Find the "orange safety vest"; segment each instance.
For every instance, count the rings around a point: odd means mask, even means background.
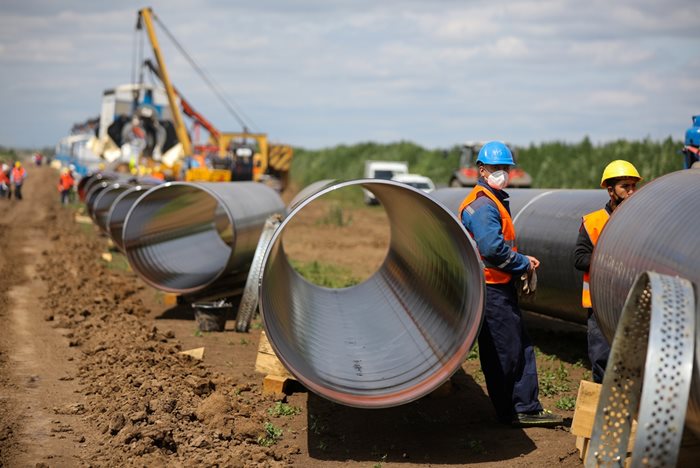
[[[583,217],[582,224],[586,231],[594,247],[597,243],[599,237],[610,216],[606,209],[602,209],[588,214]],[[586,308],[591,308],[592,304],[590,290],[590,271],[585,271],[583,278],[582,305]]]
[[[515,243],[515,231],[511,216],[505,207],[498,198],[487,189],[477,184],[472,191],[462,202],[459,208],[459,217],[461,221],[464,209],[475,200],[481,192],[495,202],[501,218],[501,230],[504,241],[512,250],[517,252],[517,247]],[[499,269],[495,266],[490,266],[482,255],[482,261],[487,265],[484,269],[485,282],[488,284],[505,284],[510,282],[512,275]]]
[[[12,169],[12,177],[13,181],[16,185],[20,185],[22,184],[25,177],[26,173],[25,169],[21,167],[16,169],[16,167]]]
[[[60,179],[59,186],[59,190],[63,191],[68,190],[72,188],[74,184],[74,180],[72,176],[68,173],[64,174],[61,174]]]

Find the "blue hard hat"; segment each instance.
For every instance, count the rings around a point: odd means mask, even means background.
[[[515,165],[514,159],[510,150],[502,141],[490,141],[483,145],[479,152],[477,159],[477,163],[480,162],[485,165]]]

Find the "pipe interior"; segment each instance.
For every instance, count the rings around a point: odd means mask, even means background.
[[[168,184],[155,187],[146,192],[134,203],[126,217],[123,229],[123,240],[125,252],[132,267],[146,282],[162,290],[184,293],[198,290],[210,284],[220,276],[228,264],[234,240],[234,227],[230,214],[214,195],[202,188],[191,184]]]
[[[323,190],[300,203],[287,217],[273,235],[264,260],[260,291],[260,306],[269,340],[288,369],[310,389],[328,399],[351,406],[366,407],[385,407],[399,405],[423,396],[441,384],[461,365],[478,334],[483,306],[483,273],[475,248],[461,225],[449,211],[420,191],[395,182],[366,180],[341,183]],[[342,289],[325,288],[308,282],[293,269],[284,251],[283,234],[290,219],[327,192],[360,184],[374,193],[386,211],[390,232],[388,252],[377,272],[360,284]]]
[[[100,229],[104,232],[108,232],[107,217],[112,205],[119,195],[129,188],[128,186],[118,183],[113,183],[100,192],[98,196],[96,197],[93,208],[93,218]]]
[[[131,187],[118,195],[112,204],[107,215],[106,223],[110,237],[120,250],[124,251],[123,234],[123,230],[124,222],[129,211],[132,206],[136,201],[149,187],[144,187],[140,186]]]

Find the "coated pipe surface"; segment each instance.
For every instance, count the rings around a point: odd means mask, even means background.
[[[110,208],[105,222],[108,228],[108,233],[115,244],[122,252],[124,251],[123,234],[123,225],[129,210],[139,197],[146,191],[155,185],[146,185],[140,184],[128,188],[117,196]]]
[[[690,169],[671,173],[653,180],[644,186],[615,210],[600,237],[592,258],[591,269],[591,296],[598,323],[608,340],[612,340],[627,295],[638,275],[647,271],[685,278],[693,283],[696,296],[696,324],[700,324],[700,302],[697,297],[700,286],[700,210],[697,205],[700,198],[700,169]],[[686,423],[693,432],[700,437],[700,327],[696,325],[694,369]]]
[[[77,188],[79,197],[81,201],[85,201],[88,192],[93,185],[101,181],[114,180],[118,179],[118,174],[111,172],[95,172],[81,178],[79,182]]]
[[[253,182],[205,183],[168,182],[146,191],[134,202],[126,216],[123,228],[123,247],[131,267],[143,280],[157,289],[182,294],[188,294],[211,290],[223,291],[235,289],[239,285],[227,283],[232,278],[244,281],[265,221],[271,215],[284,213],[284,204],[276,192],[263,184]]]
[[[582,273],[574,268],[574,252],[582,216],[590,212],[603,208],[609,198],[605,190],[529,189],[506,189],[509,195],[511,214],[515,225],[517,246],[520,252],[538,258],[541,264],[537,271],[538,281],[536,295],[522,299],[521,304],[523,308],[572,322],[586,323],[587,313],[581,304],[582,284]],[[458,209],[463,199],[471,192],[472,188],[448,188],[437,190],[430,195],[445,204],[455,215],[459,217]]]
[[[410,402],[434,390],[460,367],[479,333],[484,299],[483,268],[471,240],[462,226],[444,206],[421,191],[397,182],[375,179],[336,183],[300,200],[274,233],[264,257],[259,293],[259,304],[268,339],[282,362],[306,387],[325,398],[350,406],[369,408],[390,407]],[[291,219],[324,194],[354,186],[360,186],[372,192],[385,210],[390,224],[390,239],[387,255],[378,270],[362,283],[347,288],[332,289],[309,283],[291,267],[283,246],[283,234]]]
[[[127,190],[131,185],[119,182],[115,182],[110,184],[97,195],[93,204],[92,217],[96,225],[105,233],[109,233],[107,222],[107,217],[113,203],[120,194]]]

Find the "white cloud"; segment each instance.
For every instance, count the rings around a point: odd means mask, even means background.
[[[606,91],[602,90],[588,93],[588,98],[584,101],[597,106],[608,107],[634,107],[646,101],[646,97],[640,94],[628,91]]]

